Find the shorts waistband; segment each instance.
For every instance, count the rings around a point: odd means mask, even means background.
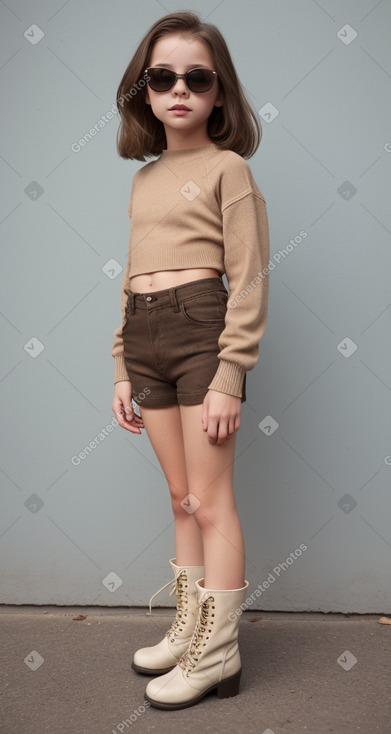
[[[188,297],[194,295],[207,291],[214,290],[222,290],[227,293],[222,277],[211,277],[209,278],[199,279],[165,289],[143,293],[134,292],[130,288],[125,290],[128,296],[128,308],[132,314],[136,308],[146,309],[150,310],[155,307],[161,307],[169,305],[173,307],[174,311],[179,311],[179,304]]]

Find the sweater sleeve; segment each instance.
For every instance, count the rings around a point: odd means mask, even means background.
[[[225,319],[225,326],[219,338],[219,365],[214,377],[208,388],[236,396],[241,398],[244,374],[255,366],[259,353],[259,342],[265,331],[267,318],[269,279],[269,265],[270,250],[268,220],[265,200],[253,180],[250,172],[245,170],[248,185],[246,191],[235,200],[230,200],[222,206],[222,214],[225,270],[229,287],[229,294]]]
[[[119,381],[130,381],[130,379],[125,366],[124,355],[124,347],[122,333],[122,329],[125,323],[125,309],[128,296],[124,289],[129,288],[130,251],[130,239],[129,237],[128,251],[126,263],[122,279],[121,285],[120,308],[122,323],[114,332],[114,337],[111,354],[114,359],[114,384]],[[133,185],[128,211],[129,218],[131,222],[132,210],[132,203]],[[133,181],[134,183],[135,176],[133,176]]]

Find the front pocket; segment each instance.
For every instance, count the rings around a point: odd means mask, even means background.
[[[131,297],[129,289],[125,289],[124,291],[127,296],[125,303],[123,318],[122,328],[124,328],[128,320],[129,316],[133,315],[131,309]]]
[[[130,319],[134,316],[131,311],[129,304],[127,303],[125,307],[123,319],[122,328],[122,333],[124,333],[129,324]]]
[[[212,291],[207,293],[203,293],[185,300],[180,304],[182,313],[189,322],[199,325],[212,325],[224,323],[227,307],[228,295],[226,291]]]

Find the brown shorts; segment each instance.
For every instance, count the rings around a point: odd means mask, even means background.
[[[193,281],[163,290],[146,293],[137,293],[127,288],[128,297],[122,333],[123,337],[125,366],[132,384],[134,401],[147,407],[158,407],[178,404],[189,405],[202,403],[219,365],[219,352],[218,339],[225,325],[228,295],[222,278],[214,277]],[[241,403],[246,400],[246,373],[243,382]]]

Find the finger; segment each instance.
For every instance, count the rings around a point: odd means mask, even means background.
[[[119,409],[115,414],[115,416],[118,422],[121,427],[124,427],[125,421],[124,417],[124,413],[122,409]]]
[[[137,417],[136,416],[133,422],[133,425],[135,425],[140,428],[144,428],[144,422],[140,419]]]
[[[133,433],[141,434],[141,432],[140,427],[137,426],[132,423],[127,422],[129,421],[123,420],[123,424],[119,424],[125,429]]]
[[[202,429],[205,431],[209,430],[208,429],[208,413],[207,400],[208,394],[207,394],[203,402],[202,412],[201,417],[201,421]]]
[[[141,431],[140,428],[133,426],[129,425],[125,425],[124,428],[130,432],[134,433],[135,434],[141,435]]]
[[[208,434],[208,441],[213,445],[217,444],[218,436],[218,428],[219,428],[218,424],[217,419],[209,416],[208,419],[208,428],[207,426]]]
[[[228,434],[227,427],[225,422],[219,424],[217,440],[217,445],[221,445],[227,440]]]
[[[121,427],[133,433],[141,434],[141,429],[132,423],[134,422],[129,422],[126,417],[125,410],[121,407],[115,414],[119,424]]]
[[[134,412],[132,406],[130,405],[128,405],[124,407],[125,413],[125,418],[130,422],[132,421],[134,416]]]
[[[230,437],[234,434],[237,429],[236,428],[236,418],[234,415],[234,417],[230,419],[228,432]]]
[[[140,425],[144,426],[143,420],[141,416],[137,411],[136,413],[136,409],[133,409],[133,421],[139,425]]]
[[[129,424],[125,425],[124,424],[124,428],[130,432],[134,433],[135,434],[141,434],[141,432],[140,428],[137,427]]]

